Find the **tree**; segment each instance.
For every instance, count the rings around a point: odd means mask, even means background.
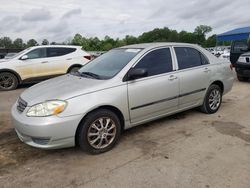
[[[8,37],[4,37],[0,39],[0,46],[4,48],[11,48],[12,46],[12,40]]]
[[[216,35],[213,35],[209,37],[208,38],[206,41],[206,47],[212,47],[216,46]]]
[[[42,45],[49,45],[49,41],[46,39],[45,38],[42,42]]]
[[[131,35],[127,35],[122,39],[117,38],[115,39],[106,35],[103,40],[96,37],[85,37],[78,33],[74,35],[73,39],[71,38],[66,39],[65,42],[61,43],[51,42],[50,45],[57,44],[71,44],[81,46],[84,50],[91,51],[104,51],[121,46],[139,43],[156,42],[182,42],[199,44],[205,47],[210,47],[216,45],[216,37],[214,34],[206,39],[207,34],[212,31],[212,27],[204,25],[200,25],[195,28],[194,32],[190,32],[184,31],[179,32],[175,30],[172,30],[166,27],[162,28],[156,28],[150,31],[142,33],[140,36],[136,37]],[[17,38],[13,43],[9,37],[2,37],[0,40],[0,47],[7,48],[22,48],[39,45],[35,39],[31,39],[25,44],[21,38]],[[46,39],[42,40],[42,45],[46,45],[50,42]]]
[[[105,43],[102,48],[103,51],[107,51],[113,48],[112,44],[110,43]]]
[[[198,35],[203,35],[204,36],[208,33],[212,31],[212,28],[210,26],[204,25],[199,25],[201,26],[197,26],[195,29],[194,33],[196,33]]]
[[[23,49],[25,46],[25,44],[24,44],[22,39],[20,38],[16,38],[18,39],[15,39],[12,46],[14,47],[12,48]]]
[[[125,44],[128,45],[132,44],[136,44],[138,41],[136,37],[130,35],[126,35],[125,39],[124,40]]]
[[[79,34],[75,34],[74,39],[73,37],[72,44],[74,45],[78,45],[82,46],[82,36]]]
[[[27,47],[30,47],[39,45],[37,41],[34,39],[30,39],[27,43]]]
[[[206,34],[212,31],[212,28],[209,26],[203,25],[199,25],[201,26],[197,26],[194,31],[195,36],[196,34],[196,40],[197,38],[196,43],[197,43],[203,46],[206,44],[204,44],[206,40]]]

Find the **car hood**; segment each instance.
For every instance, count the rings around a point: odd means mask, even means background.
[[[23,92],[20,97],[27,102],[29,106],[49,100],[57,99],[60,100],[66,100],[73,97],[84,94],[96,91],[100,89],[105,89],[103,88],[103,84],[108,81],[106,80],[100,80],[88,78],[80,77],[68,74],[63,76],[58,77],[42,82],[31,87]]]

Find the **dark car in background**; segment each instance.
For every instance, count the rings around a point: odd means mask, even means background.
[[[250,77],[250,40],[248,41],[234,41],[232,44],[230,56],[230,60],[232,64],[235,68],[236,74],[237,72],[237,77],[239,81],[248,81]]]

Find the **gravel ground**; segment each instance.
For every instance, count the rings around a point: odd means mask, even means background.
[[[250,82],[246,83],[235,81],[233,89],[230,93],[224,96],[221,108],[216,114],[210,115],[203,114],[195,110],[191,110],[153,122],[133,128],[123,133],[120,143],[112,151],[99,155],[89,155],[76,148],[46,151],[30,147],[20,142],[17,137],[11,124],[10,117],[10,108],[20,94],[27,86],[14,91],[0,93],[0,187],[98,187],[182,187],[189,188],[202,187],[207,188],[212,187],[225,188],[223,187],[250,188]]]

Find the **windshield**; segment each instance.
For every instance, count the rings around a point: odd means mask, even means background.
[[[29,50],[31,49],[29,48],[26,49],[20,52],[9,58],[10,59],[15,58],[28,51]]]
[[[95,78],[102,79],[109,79],[113,77],[118,73],[141,51],[141,49],[134,49],[136,48],[131,49],[127,49],[119,48],[120,49],[115,49],[108,52],[95,59],[82,67],[78,72],[82,75],[90,75]]]

